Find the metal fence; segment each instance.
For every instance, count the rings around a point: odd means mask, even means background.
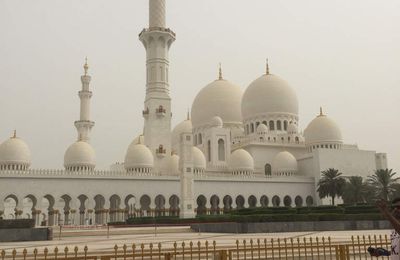
[[[264,239],[236,240],[234,244],[218,246],[216,241],[208,242],[189,242],[175,243],[171,246],[165,247],[160,243],[156,244],[137,244],[119,246],[115,245],[112,251],[90,251],[87,246],[81,248],[75,247],[71,249],[67,247],[60,249],[56,247],[51,250],[45,248],[40,251],[36,249],[29,253],[26,248],[21,251],[13,250],[1,250],[1,260],[9,259],[18,260],[22,259],[31,260],[37,260],[41,259],[50,260],[93,260],[97,259],[102,260],[125,260],[130,259],[135,260],[179,260],[183,259],[198,260],[208,259],[235,260],[241,259],[248,260],[261,259],[272,260],[276,259],[295,260],[328,260],[332,259],[343,260],[352,260],[377,259],[376,257],[371,257],[367,251],[368,247],[379,247],[390,250],[390,245],[387,236],[368,236],[356,237],[352,236],[347,242],[333,242],[330,237],[302,238]],[[389,259],[389,257],[379,257],[378,259]]]

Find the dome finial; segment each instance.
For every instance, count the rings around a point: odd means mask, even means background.
[[[190,109],[188,107],[187,116],[187,120],[190,120]]]
[[[222,72],[222,66],[220,62],[219,65],[219,80],[222,80],[223,79]]]
[[[320,108],[320,115],[318,116],[324,116],[322,106]]]
[[[13,135],[12,138],[17,138],[16,129],[13,131]]]
[[[85,63],[83,67],[84,67],[85,75],[86,77],[88,70],[89,67],[87,61],[87,57],[85,57]]]
[[[266,75],[269,75],[270,74],[269,70],[269,66],[268,57],[266,60]]]

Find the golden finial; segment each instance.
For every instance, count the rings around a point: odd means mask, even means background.
[[[13,135],[12,138],[17,138],[16,129],[13,131]]]
[[[187,120],[190,120],[190,111],[188,107],[187,116]]]
[[[84,69],[85,73],[85,77],[86,76],[88,71],[89,65],[88,67],[87,56],[85,59]]]
[[[270,74],[269,70],[269,66],[268,57],[266,60],[266,75],[269,75]]]
[[[219,65],[219,80],[222,80],[223,79],[222,72],[222,67],[220,62]]]
[[[320,108],[320,115],[318,116],[324,116],[322,106]]]

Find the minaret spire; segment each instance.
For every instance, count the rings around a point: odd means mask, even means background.
[[[219,63],[219,80],[223,80],[222,67],[221,63]]]
[[[80,120],[74,122],[76,129],[77,127],[78,136],[77,141],[84,141],[88,142],[90,138],[89,139],[89,135],[90,131],[94,125],[94,122],[90,120],[90,100],[92,96],[92,92],[89,90],[89,86],[91,78],[88,74],[89,65],[86,56],[85,61],[83,68],[84,68],[84,75],[81,76],[82,88],[79,92],[80,102]]]
[[[266,60],[266,75],[269,75],[270,74],[269,70],[269,66],[268,57]]]
[[[143,29],[139,36],[140,41],[143,43],[146,51],[146,94],[143,113],[144,121],[144,144],[152,151],[154,158],[154,170],[157,172],[162,172],[170,156],[171,152],[171,99],[169,95],[169,49],[175,39],[175,33],[170,29],[166,27],[166,0],[149,0],[149,24],[148,28]]]

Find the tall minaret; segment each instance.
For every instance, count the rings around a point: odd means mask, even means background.
[[[84,75],[81,76],[82,89],[79,93],[80,101],[80,120],[74,122],[76,128],[78,133],[78,141],[84,141],[89,142],[89,134],[91,129],[95,123],[90,120],[90,100],[92,96],[92,92],[89,89],[89,84],[92,78],[88,74],[89,67],[87,61],[87,57],[84,66]]]
[[[165,18],[165,0],[149,0],[149,28],[144,29],[139,35],[139,39],[143,44],[146,50],[146,70],[147,74],[146,85],[146,94],[143,113],[144,119],[144,128],[145,144],[152,152],[154,156],[155,168],[156,171],[161,171],[171,153],[171,100],[169,94],[169,64],[168,55],[169,49],[175,38],[175,33],[166,27]]]

